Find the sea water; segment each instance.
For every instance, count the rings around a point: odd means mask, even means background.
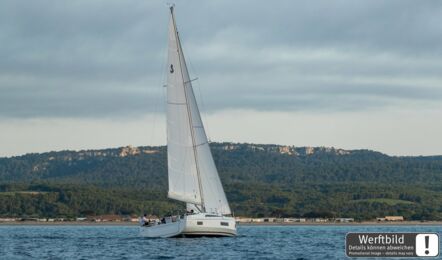
[[[12,225],[10,226],[0,226],[0,259],[345,259],[345,236],[347,232],[435,232],[442,234],[442,226],[318,226],[238,226],[238,237],[212,238],[182,238],[156,239],[142,238],[138,236],[138,226],[82,226],[76,225],[50,226]]]

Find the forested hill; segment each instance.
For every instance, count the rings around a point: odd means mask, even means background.
[[[212,143],[211,147],[227,196],[236,215],[263,216],[291,216],[354,217],[360,219],[371,219],[378,216],[391,215],[403,215],[409,219],[442,219],[442,156],[420,157],[391,157],[381,153],[367,150],[345,150],[332,148],[224,143]],[[166,147],[125,147],[113,149],[78,151],[67,151],[32,154],[8,158],[0,158],[0,216],[74,216],[111,213],[122,214],[139,214],[144,211],[159,214],[182,209],[182,205],[166,199],[167,183]]]

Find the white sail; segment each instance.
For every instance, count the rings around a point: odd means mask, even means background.
[[[168,72],[167,87],[167,126],[168,148],[169,197],[178,200],[193,204],[200,205],[203,211],[224,214],[231,214],[229,206],[215,165],[212,156],[194,94],[185,61],[175,23],[173,12],[173,8],[171,8],[171,14],[169,26]]]
[[[198,176],[192,138],[191,129],[189,123],[189,117],[187,101],[184,91],[184,77],[189,78],[183,72],[179,55],[179,47],[176,35],[173,17],[171,14],[169,25],[168,73],[167,84],[167,134],[168,154],[169,198],[191,203],[201,204],[201,197],[198,182]]]

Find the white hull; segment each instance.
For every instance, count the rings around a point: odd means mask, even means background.
[[[163,238],[174,237],[180,235],[184,229],[185,225],[185,223],[184,219],[180,219],[175,222],[171,222],[163,224],[158,224],[150,226],[142,226],[138,229],[140,229],[140,236],[144,237],[157,238]]]
[[[155,237],[159,238],[178,237],[207,236],[236,236],[236,223],[234,218],[225,216],[205,213],[198,214],[188,215],[181,219],[177,220],[176,222],[172,222],[165,224],[161,224],[150,226],[144,226],[140,227],[140,236],[147,237]]]
[[[185,227],[182,233],[183,236],[236,236],[236,223],[234,217],[226,217],[221,215],[217,215],[208,213],[200,213],[186,216],[186,222]]]

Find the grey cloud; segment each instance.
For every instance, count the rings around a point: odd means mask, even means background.
[[[442,3],[438,1],[349,1],[284,1],[257,4],[253,1],[177,1],[177,20],[192,73],[202,79],[194,86],[203,92],[205,108],[210,112],[228,108],[310,111],[321,111],[377,108],[394,105],[399,106],[408,101],[442,103],[442,58]],[[129,1],[27,1],[6,0],[0,3],[0,117],[103,117],[124,116],[157,111],[163,101],[164,68],[168,15],[164,2],[134,0]]]

